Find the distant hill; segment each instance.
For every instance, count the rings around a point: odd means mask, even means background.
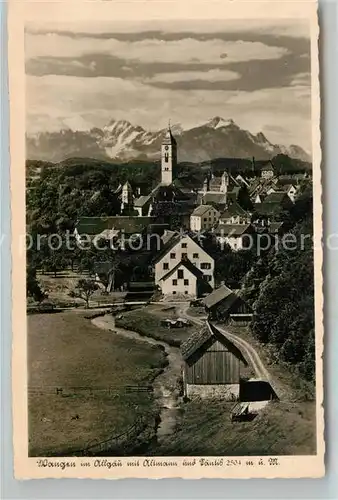
[[[27,158],[32,159],[59,162],[65,159],[76,157],[90,157],[102,160],[112,160],[116,162],[126,162],[131,160],[152,161],[159,159],[160,149],[165,130],[147,131],[140,126],[135,126],[125,120],[113,120],[101,129],[95,127],[89,131],[73,131],[69,129],[26,136]],[[198,163],[212,160],[216,158],[247,158],[268,159],[279,154],[285,154],[293,158],[305,161],[310,161],[309,154],[297,145],[285,146],[271,143],[262,132],[254,134],[240,128],[232,119],[226,120],[220,117],[215,117],[201,125],[184,131],[181,126],[173,126],[172,130],[178,144],[178,158],[180,162],[191,162]]]
[[[143,192],[148,192],[150,187],[160,182],[160,161],[149,161],[135,160],[128,162],[120,163],[92,158],[70,158],[57,163],[47,162],[36,160],[26,160],[26,176],[28,182],[39,179],[44,170],[54,169],[59,171],[60,183],[64,177],[75,177],[103,172],[111,178],[115,186],[128,180],[135,186],[141,187]],[[226,170],[233,175],[242,174],[250,176],[259,175],[263,165],[266,164],[266,160],[258,160],[253,164],[251,160],[234,158],[218,158],[213,160],[199,163],[183,162],[178,164],[174,177],[178,183],[193,188],[201,187],[208,172],[212,172],[219,175]],[[296,160],[281,154],[271,158],[278,174],[291,174],[307,172],[311,171],[311,164],[300,160]]]

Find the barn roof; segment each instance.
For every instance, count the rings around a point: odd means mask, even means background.
[[[183,359],[186,360],[190,358],[193,354],[207,342],[214,337],[216,337],[227,347],[230,352],[246,365],[248,364],[241,352],[218,328],[213,325],[208,321],[206,321],[206,325],[202,327],[202,329],[189,337],[181,346],[181,351]]]
[[[226,298],[231,296],[233,295],[236,299],[237,297],[233,291],[226,286],[222,285],[216,289],[206,297],[202,300],[203,304],[207,307],[209,308],[215,305]]]

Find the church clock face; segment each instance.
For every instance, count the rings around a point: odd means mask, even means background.
[[[166,145],[165,148],[165,149],[167,152],[169,148],[170,147]]]

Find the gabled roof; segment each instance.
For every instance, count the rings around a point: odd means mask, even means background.
[[[250,227],[251,229],[251,224],[249,223],[247,224],[220,224],[214,229],[215,234],[222,236],[234,236],[232,237],[240,236],[247,232]]]
[[[203,304],[208,307],[211,307],[227,297],[231,295],[233,295],[233,291],[224,285],[222,285],[216,289],[206,297],[202,300]]]
[[[274,167],[270,159],[265,162],[260,162],[261,164],[261,171],[273,171],[274,173]]]
[[[264,203],[280,203],[284,201],[284,200],[288,200],[288,198],[287,194],[283,191],[275,191],[277,192],[273,192],[266,196],[265,200],[264,198]]]
[[[235,201],[230,205],[226,211],[222,213],[220,219],[226,218],[230,218],[230,217],[239,215],[240,216],[250,216],[250,214],[246,211],[239,205],[237,201]]]
[[[167,230],[166,230],[161,237],[161,239],[164,245],[168,244],[168,243],[173,237],[177,237],[178,235],[177,231]]]
[[[202,200],[203,204],[210,204],[212,203],[222,205],[226,205],[227,201],[227,194],[221,193],[207,193],[203,195]]]
[[[188,359],[199,349],[207,342],[214,337],[221,341],[234,356],[246,365],[248,364],[246,360],[239,349],[217,328],[208,321],[207,321],[205,326],[198,332],[197,332],[191,336],[182,344],[181,349],[182,356],[184,360]]]
[[[204,248],[199,244],[199,242],[194,239],[188,234],[183,234],[178,233],[177,236],[173,236],[168,242],[162,249],[155,258],[153,262],[155,263],[159,261],[161,258],[169,253],[171,249],[173,249],[176,245],[178,243],[184,238],[187,237],[191,239],[193,241],[208,255]]]
[[[183,266],[189,271],[198,279],[203,279],[204,276],[202,272],[193,264],[192,264],[190,260],[181,260],[178,264],[167,273],[160,279],[161,280],[159,281],[168,279],[176,270],[182,266]]]
[[[211,205],[199,205],[199,206],[195,208],[191,215],[194,216],[202,216],[206,213],[211,209],[213,209],[215,208]]]
[[[145,195],[141,196],[135,200],[134,205],[136,207],[142,207],[146,205],[151,200],[151,196],[149,195]]]

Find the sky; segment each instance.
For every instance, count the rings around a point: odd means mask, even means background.
[[[299,20],[247,20],[204,21],[138,22],[62,23],[26,24],[25,36],[27,130],[28,134],[70,128],[74,130],[88,130],[93,127],[102,127],[112,120],[127,120],[148,130],[158,130],[167,126],[168,120],[185,128],[197,126],[216,116],[234,120],[240,127],[254,133],[263,132],[271,142],[287,145],[296,144],[311,152],[310,60],[310,36],[308,24]]]

